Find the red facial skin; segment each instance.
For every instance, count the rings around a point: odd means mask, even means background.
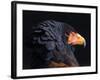
[[[73,45],[84,45],[85,43],[85,39],[79,34],[75,32],[70,32],[69,36],[67,36],[68,38],[67,43]]]

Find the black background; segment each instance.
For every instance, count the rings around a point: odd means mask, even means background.
[[[91,54],[90,45],[91,40],[90,35],[90,21],[91,19],[90,14],[76,13],[69,13],[51,12],[35,11],[28,11],[24,10],[23,13],[23,69],[31,69],[32,67],[33,59],[32,54],[34,54],[35,57],[35,53],[33,53],[32,44],[31,40],[32,36],[31,33],[32,35],[32,27],[36,26],[34,27],[36,27],[39,22],[47,20],[54,20],[67,23],[69,24],[76,29],[78,33],[82,35],[86,40],[87,45],[86,45],[85,49],[83,46],[74,46],[76,47],[75,54],[76,57],[81,67],[82,66],[89,66],[91,65],[90,61],[91,63],[90,59],[91,57],[89,56],[91,56],[90,52]]]

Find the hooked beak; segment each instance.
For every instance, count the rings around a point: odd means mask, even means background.
[[[73,45],[84,45],[84,48],[86,46],[86,42],[85,38],[80,35],[81,34],[74,32],[72,32],[68,35],[67,36],[68,38],[67,43]]]

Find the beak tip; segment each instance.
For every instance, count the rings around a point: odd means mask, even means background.
[[[84,44],[83,42],[84,45],[84,49],[86,46],[86,40],[84,38]]]

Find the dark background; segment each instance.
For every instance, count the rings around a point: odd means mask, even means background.
[[[87,45],[86,45],[85,49],[83,46],[74,46],[76,47],[75,54],[76,57],[81,67],[82,66],[89,66],[91,65],[90,61],[91,63],[90,59],[91,57],[90,50],[91,52],[90,47],[90,41],[91,43],[90,38],[91,40],[90,35],[90,19],[91,21],[90,16],[90,14],[76,13],[69,13],[51,12],[35,11],[28,11],[24,10],[23,13],[23,69],[30,69],[34,68],[32,66],[33,62],[35,63],[37,62],[33,59],[34,57],[32,55],[34,54],[35,57],[35,54],[33,49],[32,48],[32,40],[31,42],[32,34],[32,27],[36,27],[39,22],[47,20],[52,20],[50,19],[54,20],[67,23],[69,24],[76,29],[78,33],[82,35],[86,40]]]

